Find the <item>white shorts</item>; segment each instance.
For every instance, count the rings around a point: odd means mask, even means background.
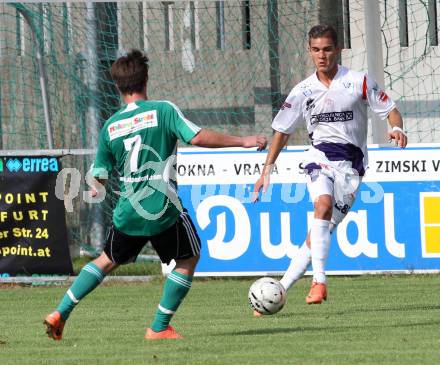
[[[332,196],[333,207],[330,228],[331,231],[344,219],[348,212],[351,208],[355,200],[357,192],[353,193],[345,194],[342,201],[336,201],[334,194],[334,182],[327,176],[319,172],[319,170],[315,170],[317,175],[314,179],[309,174],[307,177],[307,186],[312,202],[314,202],[319,196],[324,195],[328,195]]]
[[[344,219],[354,202],[362,179],[355,170],[347,166],[345,161],[324,161],[321,154],[318,159],[313,159],[314,151],[310,151],[308,158],[303,164],[303,166],[308,166],[307,170],[307,186],[312,202],[314,202],[322,195],[329,195],[332,197],[333,207],[330,227],[331,231]]]

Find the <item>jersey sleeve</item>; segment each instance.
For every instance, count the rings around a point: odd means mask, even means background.
[[[298,87],[295,87],[290,93],[281,107],[279,111],[273,120],[272,124],[272,128],[277,131],[286,134],[292,134],[299,123],[304,121],[302,109],[302,100],[300,91]]]
[[[108,139],[106,137],[106,130],[103,128],[100,133],[98,143],[98,147],[97,152],[94,163],[92,169],[92,175],[98,178],[102,175],[103,171],[111,172],[114,166],[115,162],[114,157],[110,150],[108,143]]]
[[[387,118],[389,114],[396,106],[395,102],[381,89],[377,83],[366,75],[365,74],[363,84],[363,98],[367,100],[368,104],[373,112],[377,115],[383,120]]]
[[[162,117],[164,117],[169,128],[171,133],[178,139],[187,143],[188,143],[200,132],[201,128],[192,122],[185,118],[183,114],[177,106],[172,103],[167,101],[167,106],[163,109],[163,113]]]

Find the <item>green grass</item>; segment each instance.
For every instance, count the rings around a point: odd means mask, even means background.
[[[185,338],[181,341],[146,342],[143,338],[145,329],[151,320],[160,296],[162,279],[142,284],[110,284],[102,286],[82,301],[73,313],[65,328],[64,339],[60,342],[49,340],[43,332],[42,317],[56,306],[67,287],[1,287],[0,295],[0,364],[201,364],[205,365],[220,364],[322,364],[331,365],[360,364],[389,365],[440,364],[440,275],[404,275],[400,276],[371,276],[329,278],[329,301],[319,306],[307,306],[304,301],[311,278],[302,279],[290,292],[286,306],[278,315],[253,318],[247,303],[247,291],[253,279],[196,279],[192,289],[172,323]]]

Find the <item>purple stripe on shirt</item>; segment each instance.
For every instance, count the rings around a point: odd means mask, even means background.
[[[357,170],[360,176],[364,175],[365,171],[363,163],[364,154],[360,148],[352,144],[334,143],[330,143],[324,142],[312,146],[324,153],[329,161],[351,161],[353,169]]]

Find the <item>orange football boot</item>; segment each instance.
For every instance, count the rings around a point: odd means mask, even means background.
[[[148,328],[145,335],[145,339],[150,340],[171,339],[184,339],[181,335],[177,333],[173,327],[169,325],[165,330],[160,331],[156,332],[154,331],[150,328]]]
[[[327,300],[327,291],[326,284],[315,282],[313,282],[309,293],[307,297],[306,298],[306,303],[309,304],[321,304],[323,300]]]
[[[46,327],[46,332],[49,337],[53,339],[58,341],[62,339],[62,335],[65,324],[65,321],[62,320],[60,312],[56,311],[55,311],[48,315],[47,315],[43,322],[43,323]]]
[[[262,317],[263,315],[263,314],[255,310],[253,310],[253,316],[256,317]]]

